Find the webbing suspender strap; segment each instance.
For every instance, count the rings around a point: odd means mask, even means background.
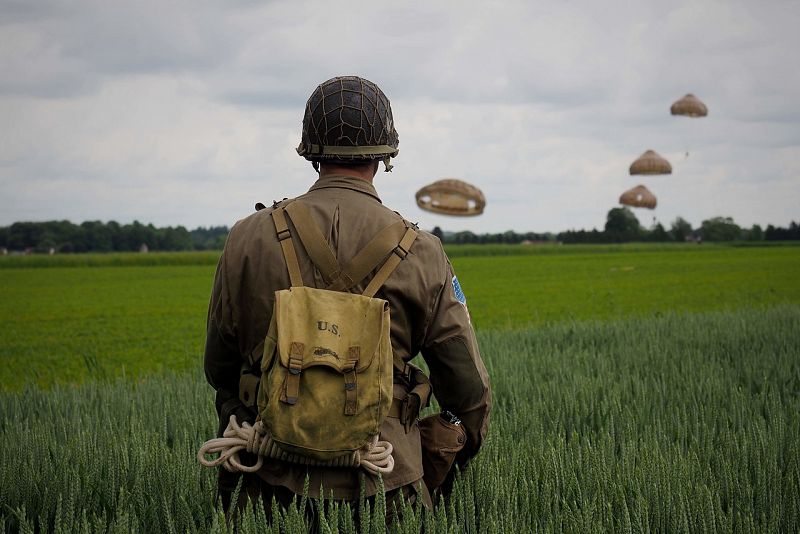
[[[365,278],[391,251],[396,254],[389,257],[392,261],[389,266],[384,265],[370,284],[364,294],[372,297],[386,281],[400,262],[406,255],[418,233],[414,230],[406,227],[405,221],[401,220],[381,229],[360,252],[343,268],[339,264],[333,250],[320,230],[313,220],[307,207],[300,202],[294,201],[285,206],[285,210],[296,230],[304,247],[310,258],[328,284],[327,290],[346,291]]]
[[[400,263],[407,255],[410,248],[419,233],[413,227],[408,227],[397,246],[395,246],[390,255],[383,264],[365,289],[362,295],[370,297],[373,297],[377,291],[388,279]],[[393,365],[398,372],[402,374],[406,372],[406,363],[398,354],[393,351]]]
[[[363,292],[363,296],[373,297],[377,291],[388,279],[400,263],[407,255],[412,245],[418,234],[414,228],[408,227],[398,245],[393,249],[392,253],[384,263]]]
[[[314,222],[307,207],[300,202],[295,201],[288,204],[285,209],[293,224],[307,253],[314,264],[318,268],[326,283],[330,284],[340,278],[341,268],[332,249],[319,228]]]
[[[356,254],[348,264],[342,268],[342,276],[326,289],[337,291],[348,290],[354,285],[363,279],[383,261],[401,239],[406,229],[404,220],[400,220],[381,229],[364,248]]]
[[[293,243],[292,237],[287,224],[283,207],[279,207],[272,211],[272,215],[276,230],[278,239],[281,245],[290,279],[290,283],[292,287],[303,286],[302,277],[295,249]]]

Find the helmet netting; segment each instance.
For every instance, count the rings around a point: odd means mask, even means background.
[[[307,102],[303,124],[302,143],[326,146],[338,146],[361,147],[387,145],[395,150],[387,153],[363,155],[359,154],[347,155],[313,154],[309,159],[336,159],[344,161],[383,159],[389,156],[393,156],[399,143],[397,132],[394,128],[392,114],[389,100],[375,84],[359,77],[349,76],[333,78],[319,85]]]

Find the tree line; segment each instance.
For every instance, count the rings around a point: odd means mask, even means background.
[[[77,225],[65,220],[41,222],[18,222],[6,227],[0,227],[0,248],[11,251],[54,252],[116,252],[148,250],[155,251],[222,250],[229,229],[225,226],[199,227],[191,231],[182,226],[158,228],[151,224],[146,225],[136,221],[125,225],[115,222],[87,221]],[[569,230],[558,233],[513,232],[475,234],[469,231],[446,232],[437,226],[432,232],[446,244],[512,244],[545,242],[588,243],[719,241],[761,241],[800,240],[800,225],[794,221],[786,228],[770,225],[765,229],[756,224],[749,228],[742,228],[729,217],[717,217],[702,221],[700,227],[695,228],[683,218],[677,217],[667,230],[661,223],[655,223],[649,228],[643,227],[630,209],[616,207],[608,212],[603,230]]]
[[[800,224],[793,222],[786,228],[769,225],[764,230],[758,223],[749,228],[742,228],[730,217],[716,217],[702,221],[700,227],[694,229],[688,221],[678,216],[671,224],[669,230],[656,221],[650,228],[643,227],[633,212],[628,207],[615,207],[608,212],[603,230],[569,230],[558,233],[519,233],[513,232],[476,234],[470,231],[454,232],[445,232],[437,226],[432,232],[446,244],[517,244],[527,242],[559,242],[569,244],[587,243],[600,244],[631,242],[742,241],[761,241],[800,240]]]
[[[525,242],[531,243],[538,242],[552,242],[556,241],[556,234],[550,233],[537,233],[533,232],[521,233],[517,233],[511,230],[500,233],[494,233],[476,234],[470,231],[452,232],[446,232],[437,226],[432,231],[433,235],[437,236],[443,243],[450,244],[519,244]]]
[[[146,225],[136,221],[130,224],[120,224],[115,221],[104,223],[100,221],[87,221],[78,225],[65,220],[41,222],[18,222],[6,227],[0,227],[0,247],[10,251],[55,252],[63,253],[78,252],[116,252],[150,250],[158,251],[209,250],[222,248],[229,229],[223,226],[205,228],[200,227],[190,231],[182,226],[157,228],[152,224]]]

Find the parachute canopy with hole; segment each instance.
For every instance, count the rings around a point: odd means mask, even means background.
[[[671,174],[672,170],[671,164],[664,158],[652,150],[647,150],[637,159],[630,165],[629,171],[631,175],[648,175]]]
[[[486,203],[483,192],[475,186],[454,178],[449,178],[436,181],[420,189],[415,195],[418,206],[424,210],[436,213],[455,216],[472,216],[482,214]]]
[[[672,115],[680,115],[694,118],[707,116],[708,112],[707,106],[695,96],[690,93],[673,103],[670,109]]]
[[[627,206],[654,209],[657,204],[657,198],[643,185],[639,185],[621,194],[619,199],[619,203]]]

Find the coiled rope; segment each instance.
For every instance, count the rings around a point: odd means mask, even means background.
[[[280,448],[272,439],[263,423],[259,420],[252,426],[246,422],[239,425],[234,415],[232,415],[222,437],[206,441],[199,450],[197,457],[200,464],[206,467],[222,466],[230,472],[244,472],[251,473],[259,470],[263,465],[264,458],[270,458],[309,465],[345,467],[361,467],[373,475],[391,473],[394,467],[393,447],[390,442],[378,439],[378,435],[359,449],[341,457],[326,461],[316,460],[312,458],[288,452]],[[239,458],[239,451],[245,451],[257,455],[256,463],[252,466],[244,465]],[[208,459],[208,455],[219,454],[218,458]]]

